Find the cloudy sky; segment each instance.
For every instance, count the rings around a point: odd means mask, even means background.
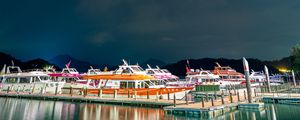
[[[8,53],[25,60],[39,57],[49,59],[60,54],[68,54],[77,58],[96,63],[119,63],[122,58],[138,61],[143,61],[150,58],[154,58],[169,62],[174,62],[180,59],[210,57],[216,58],[221,57],[230,58],[251,57],[265,60],[276,59],[283,57],[288,56],[292,46],[300,42],[300,1],[296,0],[251,0],[247,1],[243,0],[10,0],[0,2],[0,51]]]

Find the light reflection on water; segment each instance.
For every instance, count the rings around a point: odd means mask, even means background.
[[[158,120],[163,119],[163,110],[160,109],[150,108],[133,107],[125,106],[105,105],[101,104],[79,103],[75,103],[54,101],[32,100],[24,99],[0,98],[0,105],[2,109],[0,109],[0,119],[2,120],[4,118],[8,120],[33,120],[37,119],[58,120],[73,120],[71,119],[89,120],[142,120],[146,119],[151,120]]]
[[[99,104],[83,103],[76,103],[66,102],[52,101],[34,100],[24,99],[4,98],[0,98],[0,120],[65,120],[71,120],[75,119],[86,120],[160,120],[164,119],[173,120],[171,119],[180,120],[198,120],[199,118],[195,117],[177,116],[169,115],[165,115],[162,109],[149,108],[133,107],[128,106],[108,105]],[[233,112],[219,117],[213,119],[215,120],[267,120],[279,120],[283,119],[291,120],[300,119],[300,106],[293,105],[271,104],[266,104],[265,110],[259,111],[244,111],[242,110]]]

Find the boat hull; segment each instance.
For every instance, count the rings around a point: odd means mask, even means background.
[[[175,93],[176,99],[182,99],[185,95],[187,93],[194,88],[192,87],[184,87],[182,88],[141,88],[123,89],[111,89],[107,88],[101,89],[102,91],[102,95],[104,96],[113,97],[116,93],[118,97],[122,97],[127,98],[128,96],[132,98],[133,96],[134,98],[136,93],[137,97],[138,98],[147,98],[148,94],[150,99],[159,97],[162,99],[168,99],[168,95],[172,100]],[[99,90],[100,89],[87,89],[87,93],[90,94],[98,94]]]

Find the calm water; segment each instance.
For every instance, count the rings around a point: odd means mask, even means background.
[[[172,120],[170,119],[181,120],[187,119],[190,120],[198,119],[200,118],[191,117],[164,115],[163,110],[159,109],[150,108],[132,107],[126,106],[104,105],[100,104],[80,103],[61,102],[53,101],[32,100],[24,99],[0,98],[0,119],[3,120],[45,120],[61,120],[77,119],[90,120],[127,120],[160,120],[165,119]],[[260,111],[238,111],[216,118],[222,120],[242,120],[246,119],[253,120],[257,119],[268,120],[272,120],[276,119],[281,120],[293,120],[300,119],[300,106],[283,105],[277,104],[274,105],[270,104],[266,104],[266,110]]]

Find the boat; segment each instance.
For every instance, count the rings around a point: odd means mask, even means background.
[[[265,76],[264,72],[256,72],[252,70],[252,71],[249,77],[252,82],[250,83],[252,83],[251,86],[257,86],[266,85],[266,74]],[[270,76],[269,75],[270,85],[280,85],[284,83],[284,78],[283,80],[284,75],[278,74],[274,74]]]
[[[269,75],[270,80],[270,84],[273,85],[280,85],[284,83],[284,75],[280,74],[274,74],[270,76]]]
[[[220,79],[219,75],[217,75],[213,74],[210,70],[196,69],[197,70],[192,69],[191,68],[189,72],[187,72],[186,81],[192,84],[199,85],[221,85]]]
[[[216,65],[213,71],[212,71],[214,75],[219,75],[221,80],[220,79],[220,84],[224,86],[228,85],[232,85],[245,84],[245,78],[243,74],[238,72],[230,67],[231,66],[222,66],[218,63],[216,63],[217,67]]]
[[[48,73],[48,74],[54,82],[55,81],[64,81],[65,83],[64,88],[71,88],[69,87],[76,88],[86,88],[84,87],[88,88],[95,87],[92,85],[90,85],[89,80],[81,79],[81,74],[79,74],[79,73],[75,68],[71,68],[68,67],[64,68],[63,68],[61,72]]]
[[[40,92],[42,89],[44,93],[55,93],[56,90],[58,92],[56,93],[61,93],[61,88],[64,86],[65,82],[63,81],[55,81],[51,80],[50,76],[48,75],[49,71],[40,69],[32,69],[24,71],[21,70],[19,66],[9,66],[5,69],[6,66],[4,66],[4,72],[0,77],[0,81],[2,90],[24,91],[30,92],[34,91],[35,92]]]
[[[266,84],[266,77],[264,73],[265,72],[256,72],[253,70],[251,70],[251,74],[249,76],[250,81],[252,81],[251,84],[252,82],[251,86],[261,86]]]
[[[152,68],[149,64],[147,64],[148,68],[146,69],[145,70],[147,74],[156,78],[157,79],[165,80],[166,81],[179,79],[177,76],[173,75],[166,69],[160,69],[157,65],[156,68]]]
[[[148,93],[150,98],[156,97],[158,94],[162,99],[166,99],[169,96],[176,94],[176,99],[180,99],[184,97],[186,92],[188,92],[194,88],[192,87],[186,87],[170,88],[166,88],[163,81],[152,76],[147,74],[145,70],[138,65],[130,65],[126,62],[128,61],[123,60],[123,64],[119,65],[118,69],[112,72],[106,72],[102,74],[101,73],[96,75],[84,75],[82,78],[96,81],[100,81],[101,85],[100,87],[102,91],[103,95],[104,94],[112,96],[116,90],[118,94],[118,96],[122,96],[127,97],[129,91],[129,95],[133,95],[135,90],[137,96],[139,96],[139,98],[146,98]],[[100,89],[88,89],[87,91],[88,93],[97,94],[99,90]]]

